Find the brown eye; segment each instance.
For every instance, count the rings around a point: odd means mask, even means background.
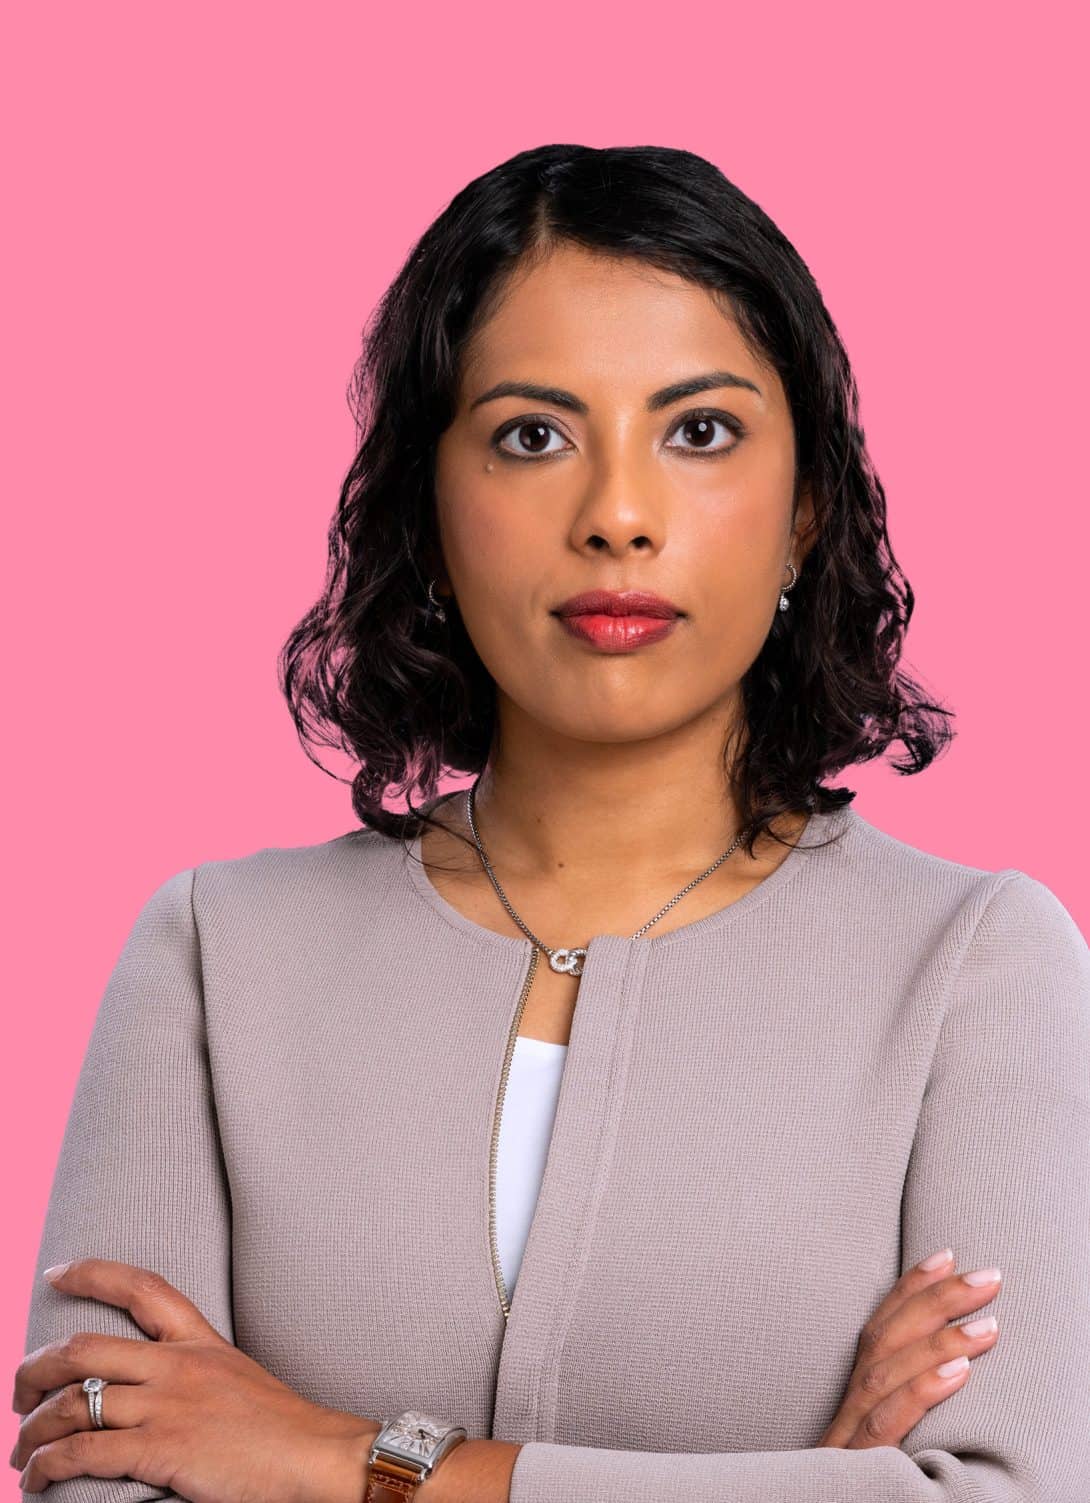
[[[684,415],[672,432],[684,436],[685,442],[681,444],[668,443],[667,448],[676,448],[684,452],[714,455],[729,453],[737,444],[740,433],[740,424],[721,413],[701,412]],[[716,442],[716,428],[725,429],[734,436],[730,443]]]
[[[550,437],[563,438],[551,423],[539,418],[521,418],[498,431],[492,446],[505,457],[533,459],[539,457],[549,457],[562,451],[562,445],[558,448],[548,448]]]

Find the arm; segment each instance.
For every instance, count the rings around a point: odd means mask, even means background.
[[[965,1386],[926,1413],[899,1447],[715,1453],[644,1452],[533,1441],[520,1446],[511,1475],[509,1503],[554,1503],[555,1498],[593,1499],[595,1503],[657,1503],[676,1496],[690,1503],[993,1503],[1072,1503],[1090,1498],[1090,1128],[1090,950],[1070,914],[1047,887],[1018,871],[993,888],[952,985],[907,1171],[902,1203],[902,1271],[939,1245],[952,1245],[961,1266],[999,1265],[1005,1279],[996,1303],[1000,1343],[976,1363]]]
[[[93,1026],[61,1146],[36,1266],[26,1337],[27,1352],[81,1330],[150,1340],[127,1311],[95,1300],[81,1300],[55,1290],[42,1277],[43,1268],[84,1256],[113,1258],[157,1271],[189,1297],[225,1339],[233,1342],[230,1264],[230,1203],[217,1132],[205,1041],[199,941],[192,906],[193,870],[185,870],[164,882],[143,906],[110,977]],[[172,1492],[130,1479],[107,1480],[84,1476],[51,1483],[50,1503],[134,1503],[176,1497]]]

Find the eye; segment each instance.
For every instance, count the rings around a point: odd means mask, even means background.
[[[493,448],[504,457],[531,461],[540,458],[550,458],[562,452],[562,448],[548,449],[547,444],[550,435],[559,438],[563,437],[548,419],[532,416],[515,419],[499,429],[492,441]],[[503,441],[510,434],[516,441],[518,447],[508,447]]]
[[[664,447],[700,457],[717,457],[732,451],[744,433],[744,427],[738,420],[726,412],[701,409],[683,414],[670,432],[687,434],[693,444],[668,444]],[[493,437],[492,448],[504,457],[526,461],[553,458],[565,452],[565,440],[551,420],[541,416],[522,416],[503,425]],[[715,444],[716,424],[734,435],[734,441],[728,444]],[[562,440],[559,447],[549,447],[550,437]],[[513,439],[514,447],[505,442],[509,436]]]
[[[711,457],[729,453],[735,448],[744,431],[741,423],[727,413],[719,411],[700,410],[684,414],[677,422],[672,432],[685,432],[694,442],[695,446],[668,444],[664,446],[669,449],[679,448],[681,452]],[[717,424],[735,435],[734,441],[725,445],[714,445],[714,429]]]

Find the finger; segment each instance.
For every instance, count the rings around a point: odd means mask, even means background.
[[[971,1325],[953,1325],[917,1341],[867,1366],[859,1365],[853,1372],[846,1395],[830,1429],[830,1445],[842,1445],[879,1403],[915,1378],[925,1377],[947,1363],[963,1357],[974,1359],[992,1348],[998,1340],[998,1324],[994,1320],[982,1323],[988,1328],[974,1333]]]
[[[47,1270],[48,1281],[62,1293],[91,1298],[127,1309],[145,1332],[158,1341],[174,1341],[210,1337],[223,1340],[192,1301],[156,1271],[114,1260],[87,1257]]]
[[[145,1458],[146,1444],[139,1429],[127,1429],[79,1432],[38,1448],[31,1456],[19,1480],[23,1491],[40,1492],[55,1481],[80,1476],[111,1478],[129,1477],[158,1486],[170,1486],[164,1469],[152,1476]]]
[[[857,1344],[857,1360],[851,1383],[855,1384],[861,1357],[876,1358],[881,1355],[881,1338],[893,1313],[907,1301],[947,1276],[954,1265],[954,1252],[949,1246],[931,1254],[905,1271],[895,1282],[886,1296],[874,1310],[860,1334]],[[864,1411],[854,1400],[851,1386],[845,1398],[821,1440],[820,1445],[844,1446],[857,1427]]]
[[[89,1376],[100,1376],[113,1382],[140,1383],[164,1371],[164,1365],[174,1359],[170,1346],[138,1338],[117,1337],[94,1332],[76,1332],[64,1340],[41,1347],[23,1359],[16,1371],[12,1408],[18,1413],[27,1414],[38,1406],[46,1393],[76,1380],[80,1381]]]
[[[881,1401],[865,1415],[855,1434],[846,1444],[847,1450],[898,1444],[919,1421],[928,1410],[965,1385],[971,1372],[971,1363],[966,1359],[953,1373],[944,1376],[934,1369],[904,1385]]]
[[[954,1253],[948,1246],[905,1271],[895,1282],[889,1292],[872,1313],[864,1330],[876,1324],[883,1325],[893,1313],[909,1298],[948,1276],[954,1267]],[[940,1260],[929,1268],[922,1266],[936,1258]]]
[[[869,1329],[860,1342],[859,1352],[862,1359],[875,1359],[890,1351],[901,1349],[922,1336],[939,1331],[949,1322],[990,1302],[998,1292],[1001,1284],[1001,1272],[997,1269],[981,1269],[945,1277],[912,1294],[885,1319],[868,1321]],[[968,1278],[982,1278],[984,1282],[968,1283]]]
[[[42,1401],[21,1423],[17,1440],[10,1457],[10,1464],[17,1469],[26,1465],[36,1448],[80,1430],[94,1430],[88,1396],[80,1383],[66,1385]],[[102,1416],[105,1428],[126,1428],[142,1422],[147,1417],[147,1406],[139,1386],[111,1383],[102,1394]]]

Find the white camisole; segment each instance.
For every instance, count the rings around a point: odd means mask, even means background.
[[[509,1300],[512,1297],[544,1171],[568,1045],[518,1035],[516,1040],[503,1103],[497,1151],[496,1213],[498,1254]]]

